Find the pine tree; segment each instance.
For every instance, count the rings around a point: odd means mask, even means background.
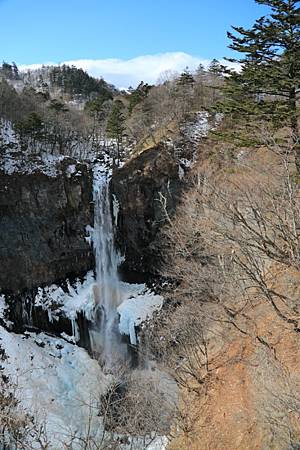
[[[216,59],[213,59],[209,65],[208,68],[208,72],[214,75],[219,76],[223,75],[225,67]]]
[[[21,138],[25,137],[29,137],[32,139],[40,139],[43,137],[44,129],[44,125],[43,121],[41,117],[38,113],[34,112],[31,112],[22,120],[16,123],[15,127]]]
[[[153,86],[150,85],[141,81],[137,88],[129,90],[130,94],[129,99],[129,113],[131,114],[134,108],[144,100],[148,95],[150,91]]]
[[[236,117],[242,117],[247,122],[258,119],[266,121],[275,126],[289,125],[293,132],[294,146],[297,168],[300,173],[300,137],[298,119],[297,98],[299,93],[300,79],[300,15],[299,0],[254,0],[259,4],[270,7],[270,14],[257,19],[251,30],[240,27],[233,27],[234,32],[228,32],[228,36],[232,42],[229,47],[242,55],[238,58],[232,58],[228,60],[241,64],[241,73],[232,73],[227,81],[225,91],[225,100],[223,104],[223,111],[231,114]]]
[[[75,66],[62,65],[58,67],[52,67],[50,73],[50,80],[51,84],[60,88],[64,94],[68,94],[72,96],[77,95],[82,95],[92,100],[95,97],[101,97],[103,101],[112,99],[115,88],[109,85],[102,79],[96,79],[87,74],[84,70],[76,68]]]
[[[201,74],[200,75],[206,72],[205,66],[201,63],[200,63],[197,68],[196,71],[196,73],[197,75]]]
[[[116,100],[113,104],[111,111],[108,118],[106,130],[108,137],[116,140],[117,144],[117,155],[118,161],[120,158],[120,146],[124,137],[125,127],[124,105],[121,100]]]
[[[194,78],[190,71],[188,67],[186,67],[184,71],[181,74],[177,82],[178,85],[183,85],[185,86],[190,85],[190,86],[194,84],[195,82]]]
[[[19,79],[19,71],[17,66],[15,62],[12,62],[12,70],[14,79],[17,80]]]
[[[84,109],[94,117],[95,121],[101,121],[104,117],[104,110],[103,105],[105,102],[102,97],[96,97],[96,98],[87,102]]]
[[[12,80],[14,78],[13,67],[12,65],[4,61],[3,61],[1,69],[1,72],[6,79]]]

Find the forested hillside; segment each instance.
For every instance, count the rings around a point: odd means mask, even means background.
[[[178,131],[181,125],[199,111],[208,110],[221,96],[219,88],[223,81],[222,67],[214,60],[207,71],[201,65],[193,75],[188,69],[181,74],[165,74],[158,86],[151,86],[141,81],[136,89],[131,88],[121,92],[101,79],[92,78],[83,70],[68,66],[44,67],[35,71],[20,72],[15,64],[3,63],[0,72],[0,114],[2,119],[10,121],[24,146],[29,139],[33,148],[36,141],[51,144],[52,152],[71,156],[73,141],[80,138],[88,142],[92,141],[96,146],[103,143],[109,144],[113,141],[120,151],[125,151],[128,146],[145,145],[154,145],[169,137],[170,133]]]

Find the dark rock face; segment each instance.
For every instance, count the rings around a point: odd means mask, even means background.
[[[86,233],[86,226],[93,223],[92,184],[92,178],[86,166],[80,165],[76,167],[81,172],[67,175],[66,168],[68,164],[66,161],[61,169],[62,174],[55,177],[49,177],[42,173],[24,174],[17,173],[9,175],[0,172],[0,293],[16,296],[31,291],[36,287],[59,282],[68,278],[72,279],[85,273],[94,267],[94,258],[92,249],[85,239]]]
[[[36,305],[34,301],[35,296],[37,293],[37,289],[32,290],[19,296],[7,296],[6,301],[8,308],[6,315],[6,317],[11,323],[10,327],[14,332],[21,333],[25,331],[39,332],[43,332],[61,337],[62,332],[63,333],[71,338],[74,334],[72,321],[61,312],[55,315],[56,317],[51,319],[51,315],[48,310]],[[78,311],[76,319],[76,325],[78,332],[78,339],[77,344],[86,349],[91,355],[92,351],[89,330],[91,324],[82,311]],[[2,326],[6,326],[5,322],[0,319],[0,323]]]
[[[183,187],[179,174],[179,166],[174,156],[167,147],[161,145],[144,151],[127,162],[122,168],[115,170],[112,179],[112,193],[116,198],[119,204],[119,210],[116,238],[116,242],[121,252],[125,256],[125,260],[120,269],[127,281],[145,281],[158,273],[160,261],[160,251],[161,243],[159,237],[159,232],[166,219],[167,214],[171,216],[174,212]]]

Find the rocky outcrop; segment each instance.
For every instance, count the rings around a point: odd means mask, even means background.
[[[133,157],[121,168],[115,170],[112,179],[112,192],[118,204],[119,211],[117,223],[116,242],[125,260],[120,269],[128,281],[143,281],[152,276],[157,274],[159,267],[161,244],[159,238],[159,233],[163,223],[174,213],[183,185],[181,178],[180,166],[170,147],[163,145],[158,146],[148,149]]]
[[[35,172],[30,174],[14,173],[10,175],[0,172],[0,264],[2,269],[0,273],[0,292],[12,296],[19,295],[32,290],[36,287],[79,276],[94,267],[94,259],[92,250],[85,238],[87,225],[93,223],[92,184],[92,178],[87,167],[82,164],[73,163],[72,170],[68,169],[72,161],[64,160],[60,168],[60,174],[54,177],[48,176],[41,172]]]
[[[92,355],[92,351],[89,330],[92,324],[86,317],[83,311],[78,311],[74,322],[61,311],[57,314],[55,318],[51,318],[51,312],[41,306],[36,305],[35,300],[36,289],[32,291],[29,291],[19,296],[8,296],[6,299],[7,308],[6,315],[7,320],[0,319],[0,325],[7,327],[18,333],[23,333],[24,331],[37,332],[35,333],[43,332],[68,339],[87,350]]]

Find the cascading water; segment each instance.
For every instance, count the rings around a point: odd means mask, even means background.
[[[96,283],[94,287],[94,295],[97,312],[94,325],[90,332],[92,348],[95,354],[97,354],[107,368],[111,369],[122,360],[126,359],[127,351],[127,345],[122,340],[118,327],[118,314],[117,309],[121,302],[121,298],[120,283],[118,275],[118,258],[114,244],[114,233],[109,191],[109,181],[107,177],[95,174],[94,181],[94,226],[93,241],[96,263]]]

